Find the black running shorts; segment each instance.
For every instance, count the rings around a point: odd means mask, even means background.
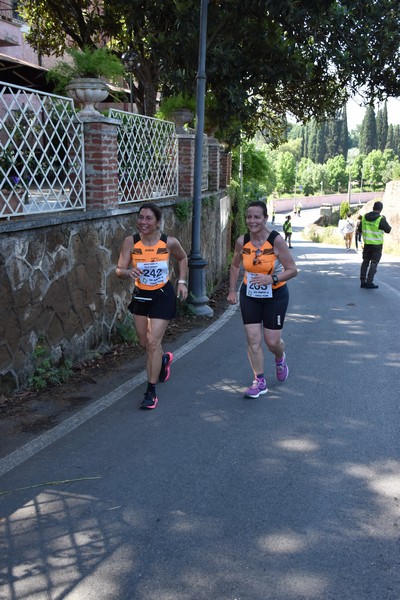
[[[289,294],[287,284],[273,291],[273,297],[264,299],[248,297],[246,294],[247,286],[243,283],[240,290],[240,305],[243,322],[245,324],[253,324],[262,323],[264,328],[274,330],[278,330],[282,329],[284,322],[289,300]]]
[[[132,314],[140,316],[145,316],[156,319],[170,320],[176,316],[176,297],[174,289],[170,281],[168,281],[163,287],[157,290],[149,290],[143,291],[137,288],[134,291],[132,301],[128,308]],[[149,298],[149,300],[145,300],[142,298]]]

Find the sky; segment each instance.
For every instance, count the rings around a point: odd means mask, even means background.
[[[361,124],[365,114],[366,108],[361,106],[353,99],[348,102],[347,107],[347,112],[348,130],[351,131],[358,125]],[[388,123],[395,125],[400,124],[400,99],[389,98],[388,103]],[[379,107],[375,107],[375,113]]]

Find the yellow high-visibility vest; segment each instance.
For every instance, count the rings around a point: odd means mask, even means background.
[[[362,220],[362,233],[363,239],[365,244],[376,245],[383,245],[384,231],[379,229],[379,224],[383,216],[379,216],[376,220],[372,221],[367,221],[363,215]]]

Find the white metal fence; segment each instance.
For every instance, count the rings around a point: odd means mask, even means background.
[[[38,92],[3,83],[0,87],[0,218],[30,213],[41,213],[54,212],[85,208],[83,127],[76,118],[72,100],[64,97]]]
[[[26,214],[57,212],[86,208],[83,124],[79,122],[79,113],[75,112],[72,99],[51,94],[39,92],[0,82],[0,219]],[[119,204],[173,197],[178,196],[178,142],[174,123],[110,108],[109,117],[119,120],[118,137],[118,174]],[[202,190],[208,189],[208,146],[205,142],[203,150]]]
[[[120,125],[118,133],[118,158],[119,202],[123,204],[143,200],[152,200],[162,197],[173,197],[178,195],[178,146],[174,123],[114,109],[109,109],[109,117],[120,120]]]

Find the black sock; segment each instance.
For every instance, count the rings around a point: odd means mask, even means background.
[[[148,382],[147,389],[148,392],[150,392],[155,395],[156,393],[156,389],[155,384]]]

